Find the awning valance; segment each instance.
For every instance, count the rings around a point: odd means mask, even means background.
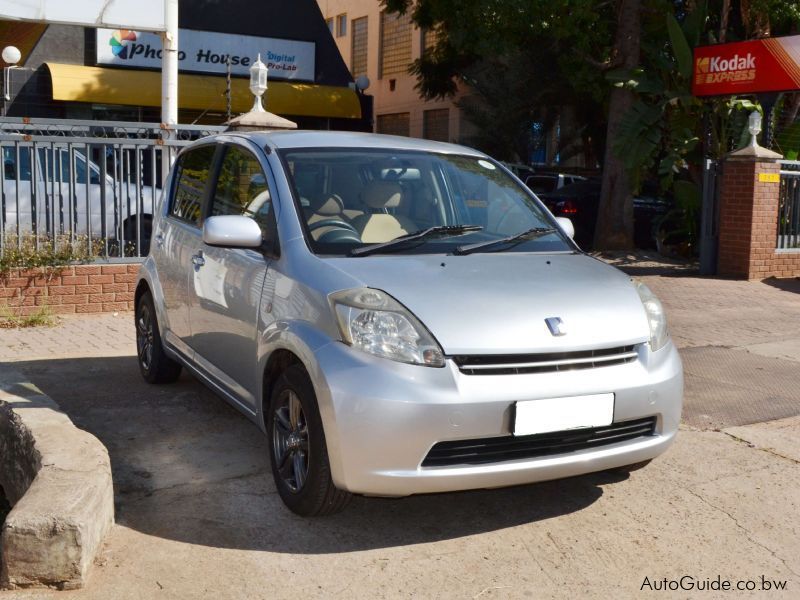
[[[161,73],[153,71],[105,68],[53,63],[45,63],[51,75],[54,100],[92,103],[143,106],[161,106]],[[326,86],[299,82],[271,81],[264,97],[266,110],[280,115],[340,118],[361,118],[360,101],[355,91],[347,87]],[[224,111],[226,106],[225,90],[226,84],[225,77],[179,74],[179,105],[181,109]],[[249,79],[233,79],[231,85],[231,97],[232,113],[237,114],[247,112],[253,106],[253,97],[248,88]]]

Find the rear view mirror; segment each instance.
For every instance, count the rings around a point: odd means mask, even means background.
[[[242,248],[256,248],[261,246],[263,240],[261,228],[252,218],[240,215],[210,216],[203,225],[203,241],[208,245],[225,247]]]
[[[574,238],[575,233],[574,226],[572,222],[569,218],[563,217],[556,217],[556,221],[561,228],[570,238]]]

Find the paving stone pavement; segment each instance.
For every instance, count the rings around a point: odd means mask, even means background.
[[[128,311],[116,313],[98,313],[90,315],[65,315],[58,317],[57,325],[50,327],[0,329],[0,362],[11,362],[52,358],[103,356],[123,356],[135,354],[135,336],[133,313]]]
[[[326,519],[302,520],[283,508],[268,472],[266,438],[237,412],[186,374],[172,386],[147,386],[137,373],[131,313],[64,318],[57,327],[39,330],[0,330],[0,361],[11,361],[61,404],[78,426],[96,434],[111,452],[118,519],[86,590],[71,592],[20,591],[3,593],[13,600],[90,600],[158,598],[360,598],[639,598],[645,574],[653,581],[687,575],[699,579],[768,577],[789,582],[790,591],[767,596],[794,599],[800,580],[800,531],[796,517],[800,499],[800,423],[795,373],[800,367],[800,281],[757,283],[697,278],[689,269],[631,261],[622,266],[651,286],[666,306],[673,338],[679,346],[687,373],[685,423],[673,448],[647,468],[628,474],[601,473],[530,486],[394,499],[357,498],[346,512]],[[720,597],[712,592],[679,597]]]

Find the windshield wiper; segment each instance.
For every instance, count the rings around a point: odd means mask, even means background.
[[[555,232],[556,228],[542,227],[535,227],[517,234],[497,239],[467,245],[459,246],[452,253],[456,255],[465,255],[480,249],[486,248],[491,246],[503,244],[517,243],[539,237],[546,234]]]
[[[480,231],[484,227],[477,225],[447,225],[430,227],[419,231],[406,234],[385,242],[372,244],[351,250],[349,256],[363,256],[396,247],[408,242],[422,240],[433,237],[445,237],[458,236],[473,232]]]

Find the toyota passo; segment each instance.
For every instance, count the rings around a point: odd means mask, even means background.
[[[302,515],[327,514],[342,508],[352,494],[393,496],[516,485],[645,463],[665,451],[678,431],[683,389],[681,360],[669,336],[662,304],[645,285],[579,250],[569,220],[554,218],[531,191],[495,160],[468,147],[370,134],[294,131],[219,135],[195,142],[178,155],[155,215],[151,250],[140,271],[135,300],[137,347],[141,374],[150,383],[174,382],[184,367],[261,428],[268,438],[269,459],[279,495],[291,510]]]

